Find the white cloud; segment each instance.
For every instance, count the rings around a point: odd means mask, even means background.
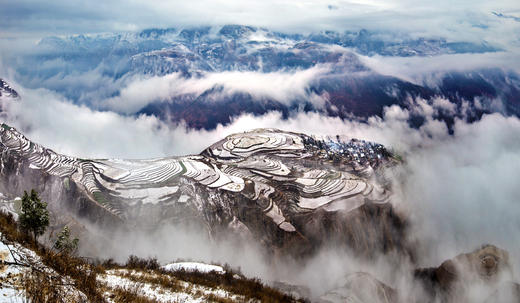
[[[395,171],[396,204],[412,217],[412,235],[419,239],[422,249],[419,261],[426,266],[437,266],[442,261],[485,242],[495,243],[510,251],[513,260],[520,259],[520,243],[515,241],[520,233],[519,219],[520,175],[520,119],[511,117],[507,118],[497,114],[484,116],[480,121],[470,124],[457,120],[454,126],[454,135],[449,135],[445,124],[430,117],[437,110],[452,111],[452,106],[443,99],[434,99],[431,106],[418,100],[416,111],[426,116],[426,123],[419,129],[410,128],[407,120],[411,113],[395,106],[385,109],[383,118],[372,117],[365,123],[347,121],[314,113],[296,113],[285,121],[277,111],[258,116],[247,114],[234,118],[231,124],[211,131],[186,129],[183,125],[173,126],[149,116],[127,116],[109,111],[99,111],[76,105],[60,96],[43,89],[35,90],[19,88],[22,101],[10,102],[6,118],[7,123],[18,128],[31,139],[62,153],[84,157],[146,158],[197,153],[212,143],[229,134],[259,127],[271,127],[314,134],[340,134],[380,142],[403,154],[406,162]],[[153,27],[208,25],[233,23],[263,26],[282,31],[353,30],[362,28],[400,31],[417,36],[442,36],[450,40],[479,42],[485,40],[505,48],[506,52],[482,54],[448,55],[426,58],[363,57],[363,62],[377,72],[417,83],[435,84],[439,75],[449,70],[462,71],[492,67],[520,72],[518,32],[520,22],[495,18],[490,11],[510,13],[519,11],[517,1],[369,1],[270,1],[174,1],[118,1],[90,2],[60,1],[47,2],[30,0],[8,1],[0,0],[0,37],[28,37],[52,34],[132,30]],[[166,100],[176,94],[196,94],[215,86],[222,86],[225,93],[246,91],[259,98],[272,98],[281,101],[309,97],[305,89],[314,77],[324,72],[323,65],[308,70],[262,74],[247,72],[208,73],[199,78],[185,79],[176,74],[132,81],[121,92],[121,96],[109,100],[109,108],[122,113],[132,113],[155,99]],[[312,267],[303,268],[301,272],[311,272],[312,282],[320,282],[314,274],[321,271],[321,280],[327,280],[327,269],[342,268],[344,255],[334,256],[327,255]],[[64,79],[74,83],[82,81],[93,88],[106,79],[98,79],[95,72]],[[2,49],[13,47],[24,49],[18,41],[2,39]],[[214,256],[205,249],[198,249],[199,257],[210,261]],[[257,256],[249,254],[239,262],[246,267]],[[226,261],[236,257],[224,248],[222,255]],[[195,252],[189,249],[173,257],[186,257]],[[142,254],[148,253],[153,245],[162,241],[153,241]],[[352,270],[359,270],[356,264],[349,264]],[[207,248],[205,242],[194,248]],[[51,79],[62,85],[62,79]]]
[[[289,1],[259,0],[246,1],[234,0],[168,1],[154,0],[150,1],[138,0],[128,1],[116,0],[81,2],[77,1],[61,1],[46,2],[39,0],[20,0],[16,1],[0,0],[0,4],[3,8],[0,18],[0,36],[19,36],[34,33],[56,34],[137,30],[152,27],[177,27],[202,25],[242,24],[260,26],[286,31],[313,31],[329,29],[341,30],[365,28],[374,29],[395,30],[420,34],[439,35],[478,40],[489,39],[513,40],[514,28],[518,29],[518,22],[507,19],[502,20],[490,13],[494,11],[509,13],[519,12],[518,3],[514,0],[486,1],[482,0],[472,1],[412,1],[408,0],[378,1],[335,0],[324,2],[319,0],[301,1],[287,0]],[[78,11],[77,6],[81,5],[82,9]]]
[[[91,157],[102,158],[113,157],[144,158],[189,153],[197,153],[203,150],[208,141],[201,139],[208,135],[204,132],[189,131],[182,126],[171,127],[160,121],[155,117],[146,116],[132,117],[122,116],[112,112],[95,111],[83,106],[75,105],[59,96],[43,89],[36,90],[22,89],[23,99],[18,102],[9,101],[6,123],[17,128],[33,140],[62,153],[83,157]]]
[[[494,68],[500,68],[506,70],[511,70],[520,74],[520,53],[518,49],[516,51],[475,54],[449,54],[430,57],[388,57],[377,55],[371,57],[359,55],[361,62],[371,69],[380,74],[392,76],[417,84],[435,87],[445,74],[450,71],[461,72],[474,71],[479,69]]]
[[[120,95],[100,102],[99,107],[110,109],[122,113],[133,113],[137,112],[148,104],[155,101],[166,101],[178,96],[187,95],[199,96],[203,93],[214,88],[222,88],[215,94],[219,95],[230,95],[234,93],[247,93],[258,99],[266,98],[284,103],[289,103],[295,101],[312,101],[318,107],[322,105],[324,100],[307,91],[313,80],[329,71],[329,65],[319,65],[302,70],[274,72],[267,73],[247,71],[230,71],[206,73],[198,77],[185,78],[179,73],[173,73],[163,76],[155,76],[143,79],[139,77],[121,89]]]
[[[435,97],[432,102],[434,107],[436,108],[438,112],[441,112],[446,114],[453,115],[456,113],[456,104],[452,103],[448,99],[439,97]]]
[[[345,134],[352,137],[361,138],[392,146],[405,151],[407,147],[424,143],[424,134],[408,126],[409,112],[396,106],[386,108],[382,119],[376,116],[369,118],[367,123],[363,123],[324,116],[318,113],[307,113],[297,112],[284,121],[280,112],[272,112],[259,116],[246,113],[232,119],[230,125],[225,126],[219,125],[212,131],[188,129],[185,125],[170,125],[153,116],[128,116],[109,111],[97,111],[84,106],[77,105],[59,95],[44,89],[32,89],[18,88],[22,101],[9,102],[7,112],[7,123],[21,130],[31,139],[62,153],[84,157],[98,157],[145,158],[198,153],[209,145],[229,134],[256,128],[269,127],[320,135]],[[429,117],[420,130],[447,136],[444,124]],[[416,100],[415,110],[419,114],[430,115],[434,112],[432,107],[423,100]]]
[[[406,175],[403,175],[403,197],[414,216],[415,233],[426,247],[427,254],[423,255],[425,265],[439,264],[443,260],[463,251],[467,251],[484,243],[492,243],[508,250],[515,261],[519,256],[520,244],[513,240],[520,231],[520,226],[517,219],[520,214],[518,199],[520,192],[516,181],[520,179],[520,120],[516,118],[506,118],[498,114],[485,116],[480,122],[472,124],[457,121],[454,128],[454,135],[433,141],[424,148],[411,150],[406,157]]]

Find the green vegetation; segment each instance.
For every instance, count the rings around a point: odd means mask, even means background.
[[[37,192],[32,188],[30,195],[25,191],[22,199],[21,212],[19,219],[22,230],[32,233],[34,241],[36,242],[38,236],[42,235],[45,231],[49,224],[49,213],[47,209],[47,203],[43,202],[39,197]]]
[[[70,180],[67,176],[63,181],[64,185],[66,190],[70,190]]]
[[[102,303],[106,301],[104,297],[108,292],[113,302],[153,303],[158,301],[143,296],[137,288],[130,288],[120,287],[109,290],[97,280],[97,275],[103,274],[110,269],[120,269],[133,270],[145,274],[141,275],[120,274],[124,278],[131,279],[132,281],[157,285],[166,290],[174,292],[187,292],[203,298],[208,302],[219,302],[223,303],[236,302],[235,299],[204,293],[191,287],[196,285],[216,289],[222,289],[247,301],[276,302],[303,302],[283,293],[278,290],[265,285],[257,279],[249,279],[234,271],[228,265],[224,265],[225,274],[214,272],[205,273],[194,271],[180,271],[170,272],[162,270],[156,258],[143,259],[135,256],[130,256],[125,264],[121,265],[111,260],[90,260],[75,256],[66,252],[49,249],[35,241],[31,235],[26,232],[32,229],[22,229],[10,214],[6,214],[0,211],[0,232],[3,237],[2,241],[15,242],[35,252],[40,258],[43,264],[53,269],[55,273],[43,270],[37,266],[29,265],[30,269],[23,277],[23,288],[26,293],[27,302],[72,302],[70,298],[64,297],[63,287],[72,286],[85,294],[90,302]],[[58,236],[59,247],[72,247],[77,241],[71,240],[70,232],[66,226]],[[67,277],[73,282],[64,284],[62,279]],[[187,287],[184,282],[190,283]]]
[[[61,254],[72,254],[76,252],[78,246],[79,240],[78,238],[71,239],[70,233],[70,229],[66,225],[60,232],[54,245],[54,248]]]
[[[90,302],[105,302],[97,285],[96,276],[99,272],[95,270],[97,268],[81,258],[65,254],[59,254],[34,241],[33,237],[20,227],[11,214],[6,214],[0,211],[0,232],[3,238],[2,241],[15,242],[35,252],[40,258],[43,264],[53,269],[56,273],[43,270],[38,266],[33,264],[28,264],[22,265],[30,267],[29,271],[23,276],[23,289],[25,290],[27,302],[71,302],[60,292],[65,286],[60,277],[66,277],[70,278],[72,282],[71,286],[75,287],[86,295]]]
[[[93,191],[93,196],[96,201],[102,205],[110,205],[109,201],[102,192],[96,191],[94,193]]]

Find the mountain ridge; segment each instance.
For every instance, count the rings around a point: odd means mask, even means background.
[[[484,53],[505,53],[485,43],[481,45],[432,37],[403,37],[395,33],[361,31],[344,33],[330,32],[307,34],[284,34],[266,29],[235,25],[226,26],[178,29],[151,29],[133,33],[113,33],[43,38],[33,52],[7,60],[6,64],[16,70],[13,80],[28,88],[45,88],[57,92],[78,105],[85,105],[92,109],[114,111],[121,114],[155,116],[172,124],[185,123],[189,128],[214,129],[218,124],[226,125],[243,113],[262,115],[272,111],[280,111],[284,118],[297,111],[314,112],[343,119],[355,118],[363,121],[372,115],[382,116],[384,107],[394,105],[411,110],[418,99],[431,103],[436,98],[443,98],[455,105],[455,114],[438,116],[450,126],[453,122],[453,116],[477,121],[485,113],[499,112],[509,115],[520,115],[516,100],[520,95],[520,84],[518,73],[512,70],[493,65],[460,70],[447,67],[445,71],[427,72],[417,84],[405,77],[388,75],[366,62],[373,58],[377,60],[407,58],[417,56],[436,58],[451,54]],[[269,77],[280,77],[295,84],[290,87],[278,87]],[[257,83],[261,88],[249,89],[240,84],[246,78],[251,83]],[[417,128],[422,124],[418,118],[410,121]],[[146,83],[156,88],[149,92]]]
[[[48,205],[53,210],[66,209],[101,226],[134,224],[138,222],[141,227],[155,226],[160,222],[172,222],[198,226],[208,226],[210,234],[216,237],[222,231],[248,235],[254,238],[262,238],[268,250],[280,250],[289,253],[308,254],[324,243],[322,235],[327,234],[327,238],[337,238],[349,248],[370,254],[380,250],[407,250],[403,234],[405,223],[388,203],[390,195],[388,185],[379,171],[393,162],[390,153],[381,145],[358,140],[342,141],[339,136],[334,140],[318,140],[305,135],[270,129],[260,129],[240,134],[231,135],[212,145],[199,155],[147,160],[89,160],[63,156],[30,141],[14,129],[3,125],[0,131],[2,153],[0,179],[0,191],[5,194],[16,195],[25,188],[37,188],[45,198],[55,200]],[[385,229],[394,230],[395,241],[389,246],[382,237],[384,232],[375,232],[365,245],[372,248],[368,249],[358,245],[353,235],[358,228]],[[341,220],[346,215],[359,218],[351,221]],[[372,216],[378,216],[382,225],[371,220]],[[185,222],[185,216],[194,218],[194,222]]]

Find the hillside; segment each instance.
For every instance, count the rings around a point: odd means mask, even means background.
[[[343,140],[339,138],[319,140],[305,135],[268,129],[263,129],[232,135],[214,144],[199,155],[146,160],[128,160],[110,159],[88,160],[61,155],[32,142],[11,127],[4,125],[0,132],[2,147],[0,191],[12,199],[26,188],[36,188],[49,203],[49,208],[60,216],[67,210],[73,217],[84,218],[90,223],[109,229],[117,227],[147,229],[154,229],[157,225],[170,223],[190,226],[207,232],[215,239],[222,233],[261,240],[263,246],[273,253],[303,255],[312,253],[324,243],[323,239],[335,239],[361,254],[397,249],[409,253],[404,238],[405,223],[388,202],[390,195],[389,181],[382,176],[383,168],[396,162],[382,145],[356,140]],[[371,237],[358,241],[355,231],[369,228]],[[345,215],[355,220],[342,220]]]
[[[6,254],[7,260],[26,264],[11,272],[17,277],[30,278],[25,268],[37,268],[47,276],[56,276],[71,288],[55,288],[48,294],[64,297],[60,292],[74,292],[76,301],[104,299],[108,302],[199,302],[211,300],[219,302],[284,302],[301,298],[320,302],[399,302],[404,299],[420,302],[428,301],[459,302],[475,295],[471,290],[477,287],[482,296],[477,302],[506,302],[520,293],[507,252],[492,245],[486,245],[430,268],[420,268],[415,262],[418,252],[406,216],[395,209],[392,181],[384,172],[401,162],[382,145],[344,137],[317,137],[271,129],[260,129],[232,135],[211,145],[199,155],[143,160],[102,159],[92,160],[65,156],[32,142],[13,128],[3,124],[0,139],[2,151],[0,176],[3,214],[1,224],[4,248],[12,248]],[[408,279],[407,287],[382,280],[367,272],[352,272],[324,292],[311,291],[302,285],[280,281],[262,281],[249,278],[230,268],[190,262],[173,263],[130,256],[125,264],[102,258],[124,242],[133,239],[132,234],[142,231],[151,237],[161,226],[169,224],[191,238],[196,230],[210,243],[240,250],[256,243],[261,250],[257,257],[271,260],[268,267],[288,261],[302,267],[324,248],[337,247],[364,262],[371,262],[385,256],[399,261],[393,265]],[[52,225],[40,245],[18,231],[14,219],[20,211],[20,199],[15,197],[25,188],[36,188],[49,203]],[[57,254],[45,247],[52,244],[55,232],[66,225],[81,237],[80,253],[92,257],[87,259]],[[6,295],[26,293],[31,289],[9,274],[5,277]],[[116,240],[122,234],[130,234],[128,240]]]
[[[93,260],[56,252],[37,243],[33,242],[31,238],[17,229],[17,223],[11,215],[1,211],[0,216],[0,252],[1,256],[0,279],[1,286],[0,301],[5,302],[62,302],[66,303],[87,302],[134,302],[138,303],[171,302],[294,302],[301,301],[263,284],[258,280],[247,278],[235,272],[230,268],[204,264],[183,262],[169,264],[161,267],[156,259],[140,259],[131,255],[125,264],[118,264],[110,260]]]

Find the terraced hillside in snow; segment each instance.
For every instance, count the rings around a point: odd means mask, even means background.
[[[404,249],[402,223],[388,202],[391,198],[390,183],[381,176],[384,167],[396,162],[382,145],[353,139],[324,137],[320,138],[272,129],[262,129],[231,135],[209,147],[199,155],[143,160],[102,159],[88,160],[61,155],[32,142],[13,128],[3,124],[0,133],[1,160],[0,185],[2,192],[14,197],[27,188],[35,188],[49,198],[51,210],[67,209],[78,216],[103,225],[127,225],[148,228],[165,223],[196,224],[214,236],[223,231],[263,240],[269,249],[296,252],[311,252],[327,237],[337,238],[352,248],[365,251],[387,250],[395,248]],[[360,229],[375,230],[368,238],[360,240],[355,234]],[[344,216],[352,216],[354,220],[343,220]]]

